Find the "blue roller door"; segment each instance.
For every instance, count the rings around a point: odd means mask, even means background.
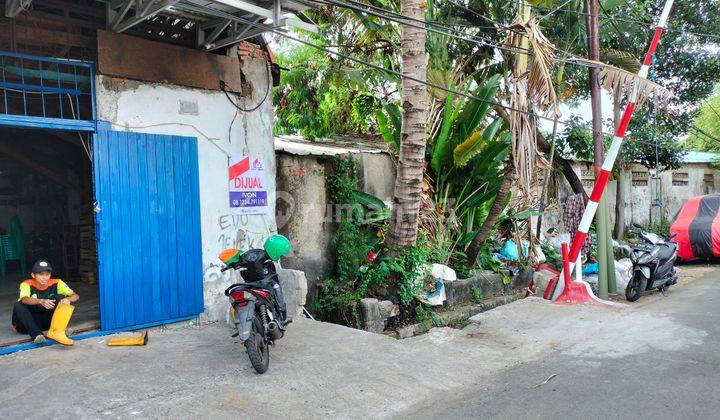
[[[197,146],[196,138],[126,132],[100,131],[95,135],[93,153],[99,276],[101,329],[106,330],[122,329],[191,317],[203,312],[200,222]]]

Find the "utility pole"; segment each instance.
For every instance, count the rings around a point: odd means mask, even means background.
[[[598,254],[599,278],[599,292],[600,298],[608,298],[610,269],[612,267],[612,274],[614,278],[614,256],[612,250],[612,238],[609,232],[609,221],[607,203],[607,199],[603,198],[600,202],[596,218],[596,233]],[[599,69],[595,67],[590,67],[589,76],[592,116],[592,121],[594,152],[594,167],[596,180],[599,174],[604,158],[604,152],[602,130],[602,119],[601,94],[599,76]],[[600,61],[599,22],[599,0],[585,0],[586,20],[586,30],[588,42],[588,59],[596,61]]]

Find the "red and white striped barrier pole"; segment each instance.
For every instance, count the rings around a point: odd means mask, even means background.
[[[612,143],[607,153],[599,174],[596,180],[576,233],[572,242],[569,254],[570,273],[574,269],[582,247],[583,242],[586,238],[600,201],[608,183],[609,177],[619,152],[636,104],[639,86],[635,83],[629,102],[626,107],[619,124],[616,129]],[[642,65],[638,73],[638,78],[647,79],[650,66],[662,33],[666,25],[674,0],[666,0],[660,17]],[[553,301],[564,291],[564,282],[558,281],[553,297]],[[587,287],[588,291],[592,297],[599,300]],[[560,280],[563,278],[561,273]]]

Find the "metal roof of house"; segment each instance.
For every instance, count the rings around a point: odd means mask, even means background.
[[[320,139],[316,141],[310,141],[298,136],[275,136],[275,151],[285,152],[289,154],[298,155],[333,156],[354,153],[367,153],[376,154],[389,152],[388,148],[383,144],[365,142],[358,140],[340,141],[325,139]]]
[[[688,151],[683,158],[683,163],[711,163],[720,160],[720,153],[702,152],[692,151]]]
[[[316,26],[301,11],[319,6],[311,0],[99,0],[105,3],[106,12],[105,25],[108,29],[118,33],[133,31],[134,35],[177,44],[179,39],[189,38],[196,48],[208,51],[224,48],[243,40],[256,37],[268,31],[292,26],[311,31],[317,31]],[[6,17],[15,18],[24,11],[34,9],[34,3],[41,0],[6,0],[4,13]],[[89,17],[82,16],[75,21],[93,19],[99,23],[103,20],[97,16]],[[81,4],[87,0],[73,0]]]

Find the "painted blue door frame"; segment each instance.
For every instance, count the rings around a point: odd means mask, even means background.
[[[96,229],[98,249],[101,329],[113,330],[197,315],[203,312],[200,223],[197,143],[196,138],[125,132],[101,131],[95,134],[93,150],[95,195],[97,203],[96,214]]]

